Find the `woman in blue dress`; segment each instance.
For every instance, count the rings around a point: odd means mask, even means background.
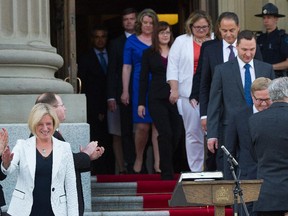
[[[141,67],[142,55],[143,51],[152,45],[152,37],[153,29],[157,26],[158,22],[157,14],[151,9],[144,9],[137,17],[136,25],[135,34],[130,36],[127,40],[124,49],[124,54],[122,75],[123,81],[123,91],[121,96],[121,100],[124,105],[130,104],[129,84],[132,86],[132,100],[133,122],[135,125],[135,142],[136,158],[134,164],[133,169],[135,173],[140,173],[142,169],[143,157],[144,150],[149,137],[149,131],[152,126],[152,138],[154,157],[154,168],[155,172],[161,172],[159,166],[159,155],[158,144],[157,139],[158,133],[155,127],[152,123],[152,120],[148,110],[147,109],[144,118],[138,117],[138,106],[139,84]]]

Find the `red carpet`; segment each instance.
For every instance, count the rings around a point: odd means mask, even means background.
[[[160,194],[162,195],[156,194],[148,194],[146,195],[142,195],[143,199],[143,207],[144,209],[157,208],[163,209],[165,208],[169,208],[168,201],[169,200],[170,200],[172,195],[170,194]]]
[[[180,209],[173,209],[169,210],[170,216],[182,216],[186,215],[195,216],[214,216],[214,207],[188,207],[190,208]],[[225,211],[225,216],[232,216],[233,214],[233,212],[231,208],[226,208]]]
[[[137,182],[137,196],[143,196],[143,210],[168,210],[171,216],[183,216],[187,215],[200,216],[214,216],[214,206],[196,207],[170,207],[167,201],[171,200],[172,194],[179,178],[179,174],[175,174],[175,180],[166,181],[162,181],[159,174],[130,174],[128,175],[97,175],[97,182],[107,182],[105,183],[114,182]],[[226,216],[232,216],[233,212],[231,208],[226,208],[225,213]]]
[[[172,193],[175,187],[177,182],[176,180],[164,181],[152,181],[148,180],[146,181],[137,181],[137,192],[138,194],[147,193]]]
[[[160,174],[129,174],[125,175],[96,175],[97,179],[97,182],[107,182],[105,183],[112,182],[131,182],[151,180],[154,181],[161,181]],[[175,174],[175,180],[179,178],[179,174]]]

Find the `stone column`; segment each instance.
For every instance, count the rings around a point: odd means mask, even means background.
[[[56,53],[56,49],[50,45],[50,23],[49,0],[1,0],[0,3],[0,94],[7,94],[11,95],[20,94],[37,94],[49,91],[60,93],[73,93],[73,89],[70,84],[54,77],[54,73],[63,65],[63,60],[61,56]]]

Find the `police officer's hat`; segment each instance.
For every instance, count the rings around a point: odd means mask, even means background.
[[[257,14],[254,16],[258,17],[262,17],[266,15],[269,15],[277,17],[284,17],[286,16],[278,13],[278,9],[275,5],[271,3],[268,3],[266,4],[262,7],[262,12],[261,14]]]

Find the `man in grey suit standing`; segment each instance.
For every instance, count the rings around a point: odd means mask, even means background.
[[[288,212],[288,180],[287,176],[288,170],[288,156],[287,152],[288,146],[288,129],[287,125],[288,119],[288,77],[281,77],[283,78],[278,78],[272,81],[268,88],[270,97],[273,103],[268,109],[254,115],[249,119],[249,126],[252,142],[255,148],[256,156],[258,161],[257,170],[257,178],[264,180],[260,190],[259,198],[254,204],[254,210],[257,211],[259,216],[281,216]]]
[[[239,33],[237,39],[237,47],[238,57],[223,64],[216,66],[211,86],[208,108],[207,123],[207,136],[208,140],[207,144],[210,152],[215,153],[215,151],[220,145],[224,145],[225,135],[225,131],[228,125],[228,121],[234,113],[245,107],[252,105],[252,100],[250,92],[251,83],[258,77],[266,77],[272,79],[274,78],[274,73],[272,65],[254,59],[256,48],[256,39],[254,33],[248,30],[244,30]],[[217,162],[217,169],[223,171],[223,157],[217,157],[216,164]],[[223,143],[218,143],[218,138],[223,138]],[[218,154],[220,154],[218,150]]]

